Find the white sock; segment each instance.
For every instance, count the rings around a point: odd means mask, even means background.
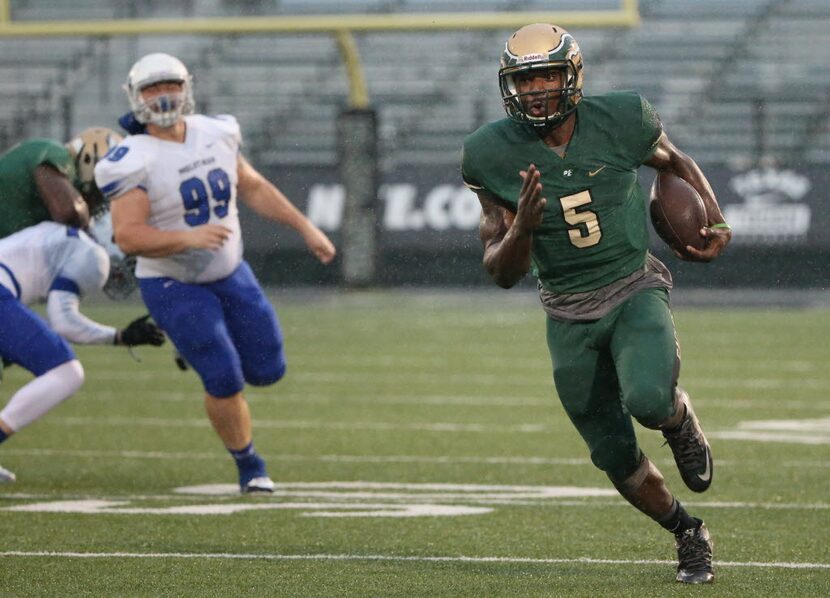
[[[57,366],[31,381],[18,390],[12,397],[4,409],[0,413],[0,419],[10,428],[16,432],[37,420],[77,391],[81,386],[84,380],[84,372],[80,362],[76,359]]]

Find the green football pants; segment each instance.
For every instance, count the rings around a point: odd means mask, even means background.
[[[667,291],[663,289],[647,289],[637,293],[599,320],[588,322],[572,322],[547,319],[547,341],[552,360],[555,385],[564,409],[589,448],[592,462],[615,482],[622,482],[634,472],[640,463],[641,453],[632,423],[632,417],[646,427],[655,428],[674,413],[674,391],[679,373],[680,359]]]

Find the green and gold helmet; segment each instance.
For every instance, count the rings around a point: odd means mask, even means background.
[[[518,122],[540,127],[556,127],[574,110],[582,98],[583,88],[583,62],[581,50],[572,35],[562,28],[551,24],[538,23],[525,26],[514,33],[507,41],[501,58],[499,79],[504,108],[510,118]],[[556,69],[563,71],[564,86],[559,89],[552,89],[547,93],[559,93],[559,100],[557,108],[553,113],[542,116],[533,116],[527,113],[516,85],[514,77],[518,74],[533,71],[546,71]]]
[[[94,171],[96,164],[112,149],[122,141],[122,136],[110,129],[102,127],[92,127],[86,129],[65,145],[74,161],[80,191],[89,208],[91,216],[97,210],[105,208],[105,202],[95,182]]]

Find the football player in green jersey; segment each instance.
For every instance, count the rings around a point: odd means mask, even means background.
[[[694,492],[706,491],[712,480],[712,455],[687,393],[677,386],[680,360],[669,301],[671,276],[666,267],[649,253],[645,201],[636,174],[641,164],[682,177],[698,191],[705,204],[710,224],[700,232],[708,240],[703,250],[688,249],[687,259],[709,262],[721,253],[732,237],[710,186],[696,163],[670,143],[652,106],[636,92],[618,92],[583,97],[583,58],[574,37],[557,25],[534,24],[523,27],[508,39],[502,56],[499,80],[507,118],[483,126],[465,139],[462,172],[466,184],[477,193],[482,207],[480,227],[485,267],[498,285],[509,289],[530,271],[537,277],[542,303],[547,313],[547,337],[556,388],[565,410],[588,446],[593,464],[606,473],[622,497],[675,535],[678,558],[677,581],[709,584],[714,578],[711,537],[703,521],[688,514],[665,485],[663,476],[639,448],[631,418],[648,428],[661,430],[672,450],[683,481]]]
[[[80,228],[86,228],[90,219],[90,211],[103,204],[103,199],[94,182],[94,167],[98,160],[121,140],[120,136],[109,129],[97,127],[87,129],[65,145],[49,139],[32,139],[16,145],[0,156],[0,238],[4,237],[40,222],[50,220]]]

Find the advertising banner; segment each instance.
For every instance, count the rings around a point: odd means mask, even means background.
[[[788,284],[821,286],[830,282],[830,171],[816,166],[792,168],[734,171],[722,166],[702,166],[735,235],[728,251],[731,259],[718,260],[716,270],[731,284]],[[406,259],[394,260],[389,256],[418,254],[417,267],[424,271],[413,274],[380,273],[380,281],[431,280],[429,268],[447,264],[443,257],[467,260],[465,268],[480,267],[481,248],[478,235],[480,207],[476,196],[462,184],[457,165],[444,168],[414,167],[380,174],[377,201],[378,249],[381,266],[407,268]],[[345,193],[336,168],[290,168],[266,173],[309,218],[330,235],[339,248],[344,219]],[[277,227],[243,210],[243,222],[247,255],[302,249],[302,240],[294,232]],[[760,258],[788,273],[777,278],[761,277],[750,267],[758,268]],[[647,196],[654,174],[652,170],[644,168],[640,176]],[[651,249],[660,256],[667,255],[667,250],[654,234]],[[676,263],[672,269],[689,270],[688,265]],[[691,276],[706,276],[696,268]],[[444,281],[452,276],[446,275],[437,279]]]

